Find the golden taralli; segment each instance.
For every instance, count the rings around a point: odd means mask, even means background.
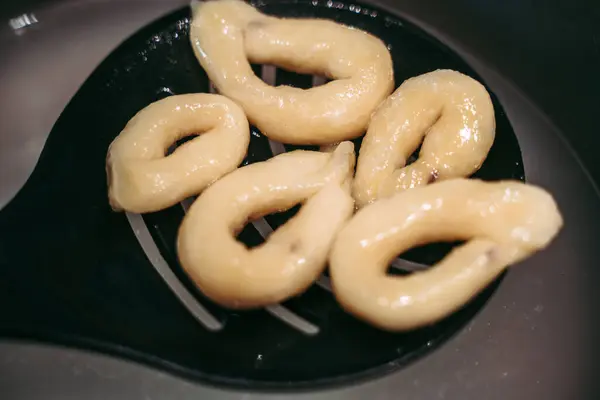
[[[168,97],[151,104],[136,114],[109,147],[106,163],[109,197],[113,209],[139,213],[154,212],[169,207],[190,196],[195,195],[222,176],[236,169],[245,156],[250,139],[249,126],[242,109],[230,100],[220,95],[206,94],[187,94]],[[180,147],[171,155],[165,156],[168,147],[180,139],[193,134],[201,134]]]
[[[264,135],[280,142],[294,144],[326,144],[350,139],[362,135],[366,129],[373,110],[392,92],[394,85],[392,60],[385,44],[379,39],[363,31],[345,26],[329,20],[289,18],[285,19],[268,16],[240,0],[221,0],[194,3],[190,35],[192,46],[199,61],[218,91],[239,103],[244,109],[251,123],[257,126]],[[261,64],[273,64],[299,73],[323,75],[334,79],[324,85],[307,89],[284,86],[273,87],[260,80],[251,69],[250,62]]]
[[[376,110],[362,143],[358,160],[353,194],[359,207],[381,198],[388,197],[400,191],[423,186],[436,181],[469,176],[478,170],[486,158],[495,138],[495,119],[493,106],[489,95],[484,87],[474,79],[453,70],[436,70],[407,80]],[[407,160],[422,142],[419,158],[406,167]]]
[[[177,236],[177,255],[181,266],[203,294],[221,306],[234,309],[277,308],[272,306],[304,293],[329,265],[331,286],[338,302],[347,312],[376,327],[388,331],[408,331],[436,323],[466,304],[508,267],[547,247],[562,227],[562,217],[552,196],[541,188],[516,181],[485,182],[468,178],[482,166],[495,140],[495,110],[486,88],[474,79],[453,70],[437,70],[406,80],[395,92],[392,59],[385,44],[371,34],[327,20],[271,17],[240,0],[193,2],[190,40],[194,53],[218,94],[177,95],[152,103],[133,117],[107,150],[108,197],[113,209],[139,213],[159,211],[199,193],[184,217]],[[397,254],[431,242],[466,241],[431,268],[405,276],[387,276],[387,270]],[[330,83],[308,89],[268,85],[255,75],[249,63],[275,65],[293,72],[331,77]],[[271,140],[289,144],[320,146],[320,151],[296,150],[239,168],[250,144],[250,122]],[[251,249],[235,238],[248,222],[301,204],[297,214],[275,231],[259,230],[267,241]],[[184,137],[198,134],[167,156],[168,148]],[[365,134],[357,160],[351,140]],[[407,166],[410,155],[421,145],[418,159]]]
[[[266,161],[245,166],[226,176],[207,189],[192,205],[181,226],[178,238],[178,256],[183,267],[205,295],[223,306],[233,308],[253,308],[274,304],[301,293],[311,285],[324,270],[331,244],[339,229],[353,213],[354,205],[350,193],[350,182],[355,162],[354,147],[351,142],[342,142],[332,154],[300,150],[282,154]],[[259,247],[249,249],[236,240],[236,235],[250,219],[291,208],[298,203],[304,203],[298,214],[277,230]]]
[[[330,273],[336,298],[348,312],[377,327],[392,331],[410,330],[434,323],[460,308],[490,283],[508,266],[520,261],[547,246],[561,228],[562,218],[551,195],[540,188],[515,181],[485,182],[477,180],[453,179],[395,195],[362,208],[341,231],[334,242],[330,258]],[[414,273],[406,277],[390,276],[386,274],[389,262],[399,254],[413,247],[432,242],[466,240],[466,244],[455,249],[441,261],[426,271]]]

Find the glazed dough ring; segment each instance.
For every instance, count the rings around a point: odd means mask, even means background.
[[[279,155],[266,161],[245,166],[224,177],[206,190],[192,205],[181,226],[178,238],[178,254],[181,264],[202,292],[217,303],[229,308],[255,308],[274,304],[305,291],[324,270],[331,244],[340,227],[352,216],[354,206],[350,191],[350,183],[355,162],[354,147],[351,142],[342,142],[332,154],[300,150]],[[305,202],[299,213],[270,235],[264,244],[249,250],[234,237],[248,221],[270,213],[284,210]]]
[[[478,170],[486,158],[495,138],[495,119],[493,105],[485,88],[474,79],[453,70],[439,70],[406,80],[375,112],[361,146],[354,185],[353,194],[359,207],[407,189],[423,186],[436,181],[469,176]],[[406,167],[407,160],[422,142],[419,158]]]
[[[562,226],[562,218],[551,195],[540,188],[514,181],[488,183],[478,180],[454,179],[398,194],[390,198],[380,200],[361,209],[344,227],[335,240],[330,257],[330,274],[336,298],[348,312],[382,329],[393,331],[409,330],[434,323],[460,308],[490,283],[508,266],[520,261],[547,246]],[[455,249],[441,261],[427,270],[404,277],[394,277],[386,275],[389,262],[399,254],[413,247],[431,242],[467,240],[467,243]]]
[[[188,94],[168,97],[151,104],[136,114],[109,147],[107,158],[108,191],[110,203],[113,209],[139,213],[153,212],[169,207],[190,196],[195,195],[219,178],[237,168],[245,156],[250,138],[248,122],[241,108],[230,100],[220,95],[208,94]],[[192,134],[201,134],[195,138],[178,147],[173,154],[164,157],[168,147],[177,141]]]
[[[243,107],[251,123],[270,139],[289,144],[326,144],[354,138],[363,134],[373,111],[391,92],[394,86],[392,59],[384,43],[370,34],[326,20],[310,19],[284,19],[267,16],[240,0],[221,0],[194,3],[190,35],[193,48],[200,63],[219,92],[231,98]],[[248,61],[261,64],[273,64],[299,73],[325,75],[335,80],[323,85],[305,90],[287,86],[274,87],[266,84],[254,74]]]

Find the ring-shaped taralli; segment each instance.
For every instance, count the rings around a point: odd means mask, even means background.
[[[113,209],[141,213],[157,211],[169,207],[190,196],[195,195],[219,178],[237,168],[245,156],[250,140],[249,125],[242,108],[223,96],[211,94],[186,94],[168,97],[151,104],[137,113],[129,122],[109,147],[106,163],[108,182],[109,201]],[[165,156],[168,148],[178,140],[191,135],[200,135],[179,146],[171,155]]]
[[[354,147],[351,142],[342,142],[332,154],[300,150],[279,155],[266,161],[245,166],[224,177],[209,188],[193,203],[180,228],[178,239],[178,255],[182,266],[204,294],[222,306],[239,309],[261,307],[280,302],[306,290],[324,270],[331,244],[339,229],[352,215],[354,208],[350,187],[355,162]],[[250,219],[291,208],[298,203],[304,203],[299,212],[285,224],[271,234],[263,245],[250,249],[236,240],[236,235]]]
[[[522,260],[548,245],[563,225],[562,218],[553,197],[541,188],[514,181],[487,182],[459,178],[400,193],[390,198],[380,200],[359,210],[340,232],[333,245],[330,258],[330,274],[335,295],[339,302],[349,313],[382,329],[393,331],[409,330],[431,324],[457,310],[488,285],[508,266]],[[387,275],[388,263],[399,254],[413,247],[436,241],[449,241],[466,240],[465,244],[455,249],[437,264],[427,270],[404,277]]]
[[[353,194],[359,207],[407,189],[423,186],[441,180],[470,176],[481,167],[495,139],[495,120],[493,104],[485,87],[472,78],[453,70],[437,70],[407,80],[388,98],[383,102],[374,114],[361,146],[354,185]],[[407,160],[422,142],[419,157],[414,163],[406,166]]]
[[[285,19],[268,16],[240,0],[221,0],[194,3],[190,35],[193,48],[200,63],[219,92],[231,98],[242,106],[251,122],[267,137],[284,143],[297,144],[326,144],[350,139],[364,134],[373,110],[392,92],[394,85],[392,60],[385,44],[377,38],[365,32],[327,20],[289,18]],[[255,75],[249,62],[261,64],[273,64],[298,73],[324,75],[334,80],[324,85],[307,89],[268,85]]]

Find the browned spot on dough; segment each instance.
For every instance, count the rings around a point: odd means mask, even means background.
[[[295,253],[299,251],[301,247],[301,242],[299,241],[295,241],[290,244],[290,252]]]
[[[253,30],[258,30],[262,28],[266,25],[265,22],[259,20],[255,20],[248,23],[243,31],[244,36],[246,33],[247,32]]]
[[[493,262],[497,257],[498,256],[497,251],[498,251],[496,247],[490,247],[485,253],[488,263]]]
[[[428,184],[434,183],[438,178],[439,176],[438,172],[435,170],[431,172],[428,180]]]
[[[266,25],[265,22],[258,20],[253,20],[247,24],[247,28],[250,29],[255,29],[263,27]]]

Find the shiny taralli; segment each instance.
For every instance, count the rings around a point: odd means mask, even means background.
[[[350,194],[350,185],[355,162],[354,145],[350,142],[343,142],[331,153],[298,150],[280,155],[266,161],[245,166],[226,176],[207,189],[192,205],[181,226],[178,238],[178,254],[181,264],[203,293],[216,302],[228,308],[254,308],[274,304],[301,293],[313,284],[326,267],[327,257],[336,234],[353,213],[354,203]],[[271,213],[288,209],[300,203],[304,203],[298,214],[270,235],[265,243],[251,250],[237,240],[235,236],[249,220]]]
[[[250,137],[248,122],[241,108],[224,96],[209,94],[188,94],[168,97],[151,104],[136,114],[109,147],[106,164],[108,182],[109,200],[113,209],[141,213],[152,212],[164,209],[200,192],[223,175],[236,169],[246,155]],[[165,156],[168,148],[178,140],[194,134],[200,135],[176,149],[173,154]]]
[[[547,246],[562,227],[562,217],[552,196],[544,190],[535,186],[514,181],[487,182],[464,179],[454,179],[417,189],[406,191],[362,208],[343,229],[335,240],[330,257],[330,273],[336,298],[348,312],[377,327],[392,331],[410,330],[434,323],[460,308],[494,280],[505,268],[524,259]],[[388,263],[400,253],[427,242],[466,240],[465,244],[455,249],[441,261],[426,271],[414,273],[406,277],[387,275]]]
[[[239,103],[245,111],[249,120],[271,139],[290,144],[327,144],[355,138],[363,134],[373,111],[394,89],[392,60],[385,44],[379,39],[363,31],[342,25],[333,21],[316,19],[279,18],[268,16],[239,0],[221,0],[194,3],[190,34],[191,42],[198,60],[219,92]],[[269,86],[253,73],[250,63],[273,64],[300,73],[322,75],[334,79],[324,85],[306,89],[284,86]]]
[[[184,218],[177,237],[177,252],[181,266],[207,298],[224,307],[238,309],[268,307],[303,293],[319,278],[329,262],[331,283],[337,300],[348,312],[380,329],[394,331],[411,330],[437,322],[467,303],[507,268],[547,246],[562,228],[563,220],[551,195],[539,187],[514,181],[487,182],[465,179],[481,167],[495,139],[495,117],[492,101],[483,84],[453,70],[438,70],[406,80],[390,97],[394,83],[391,57],[384,43],[369,34],[331,21],[310,19],[284,19],[267,16],[240,0],[219,0],[194,4],[190,36],[195,54],[220,94],[193,94],[173,96],[151,104],[136,114],[109,147],[106,163],[110,203],[114,209],[140,213],[158,211],[200,193]],[[467,241],[430,269],[403,277],[387,276],[388,265],[400,253],[428,242]],[[300,73],[323,74],[334,79],[330,83],[307,90],[285,86],[271,87],[255,76],[249,62],[274,64]],[[249,148],[249,121],[270,138],[284,143],[321,145],[321,151],[298,150],[238,168]],[[250,249],[235,238],[245,224],[266,215],[286,210],[301,203],[300,211],[258,246]],[[352,139],[367,130],[357,162]],[[167,156],[168,148],[180,139],[200,133]],[[407,166],[409,156],[421,145],[419,159]]]
[[[427,185],[436,181],[469,176],[478,170],[486,158],[495,138],[495,119],[493,106],[489,95],[483,85],[472,78],[453,70],[437,70],[407,80],[388,98],[382,103],[373,116],[361,146],[353,193],[358,205],[363,206],[380,198],[388,197],[401,191]],[[421,145],[419,157],[413,164],[406,165],[409,157]]]

